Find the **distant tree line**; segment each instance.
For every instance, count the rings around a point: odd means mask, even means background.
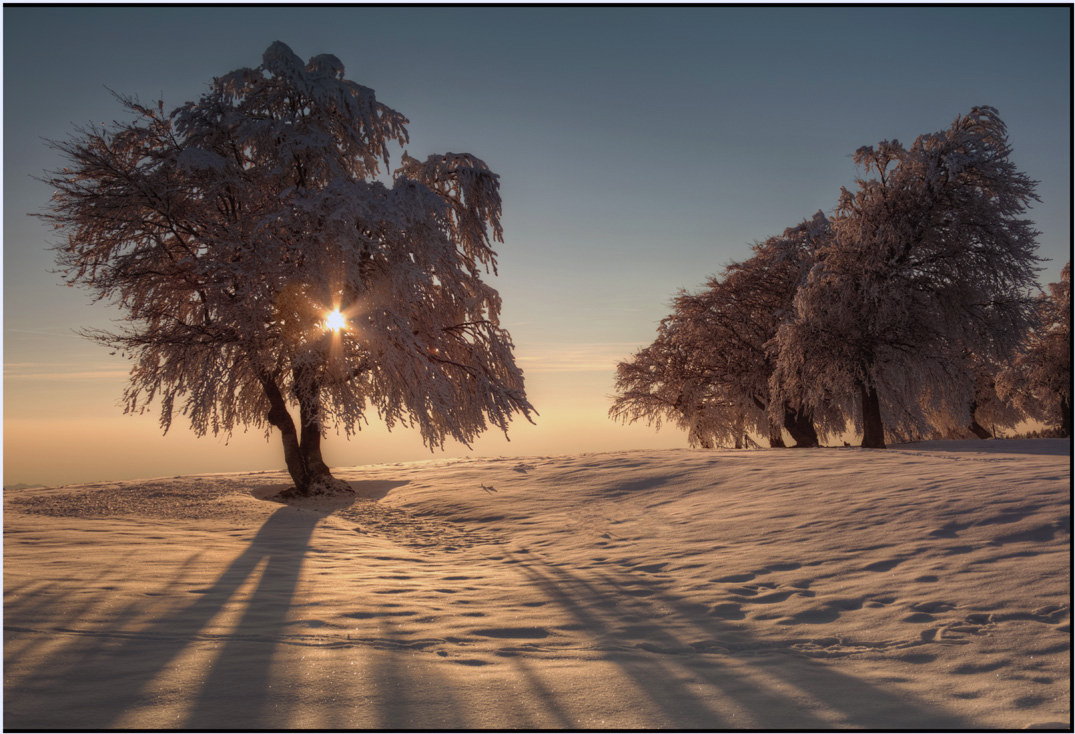
[[[862,434],[862,447],[883,449],[887,443],[930,437],[989,436],[1028,417],[1058,426],[1064,435],[1071,435],[1071,318],[1070,263],[1063,268],[1061,280],[1037,296],[1037,232],[1024,214],[1036,195],[1034,182],[1012,164],[1006,127],[993,107],[976,107],[940,132],[919,136],[908,149],[895,140],[856,150],[853,161],[865,172],[852,191],[842,188],[831,218],[821,212],[776,236],[754,245],[752,258],[730,264],[698,292],[680,291],[652,343],[618,365],[612,417],[627,423],[642,420],[658,427],[669,421],[687,430],[689,443],[706,447],[743,447],[763,436],[772,447],[784,446],[785,431],[797,447],[811,446],[852,429]]]

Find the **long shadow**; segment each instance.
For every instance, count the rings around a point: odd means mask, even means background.
[[[35,581],[26,583],[21,587],[5,588],[4,607],[6,619],[33,623],[50,612],[58,597],[62,595],[63,584],[54,581]],[[5,640],[3,656],[5,666],[17,666],[22,660],[45,654],[45,659],[49,661],[49,655],[38,651],[51,647],[51,640],[43,635],[24,635],[8,642],[7,632],[21,632],[17,625],[5,624]],[[106,602],[109,590],[101,589],[95,593],[84,594],[82,599],[66,601],[67,619],[77,620],[90,613],[92,609]],[[85,586],[99,589],[114,571],[102,568],[96,575],[85,577]],[[131,557],[134,553],[127,553],[127,558]]]
[[[208,654],[217,615],[243,604],[239,621],[219,637],[221,645],[200,678],[187,672],[179,697],[192,705],[177,720],[153,725],[213,730],[281,728],[289,723],[281,716],[294,701],[280,694],[292,682],[285,671],[274,670],[274,657],[283,636],[312,533],[324,514],[282,507],[269,517],[248,546],[195,601],[169,611],[140,629],[134,626],[145,610],[135,603],[116,612],[116,622],[101,634],[75,636],[28,677],[5,688],[5,728],[69,728],[106,729],[128,724],[124,715],[145,707],[161,691],[153,682],[172,672],[197,645],[198,655]],[[875,728],[976,728],[975,722],[837,670],[831,664],[772,652],[744,626],[707,615],[708,609],[672,593],[663,582],[615,567],[583,571],[544,563],[528,552],[529,559],[513,565],[532,585],[595,638],[601,659],[617,668],[634,688],[623,695],[645,697],[646,707],[661,717],[660,725],[675,729],[751,727],[827,730],[835,726]],[[375,690],[364,692],[362,699],[376,711],[380,728],[461,728],[467,724],[461,691],[439,665],[414,665],[404,637],[382,622],[379,635],[387,642],[400,642],[400,649],[373,655]],[[522,655],[511,663],[523,679],[523,695],[536,695],[559,727],[571,728],[572,715]],[[746,710],[755,719],[748,723],[734,717],[736,710]],[[439,721],[424,718],[434,700]],[[726,643],[729,652],[714,653],[711,644]],[[253,587],[247,599],[236,599],[242,589]],[[833,718],[821,718],[816,709],[826,709]],[[336,712],[345,727],[346,714]]]
[[[662,725],[677,729],[750,727],[724,711],[714,711],[713,701],[731,701],[757,718],[754,725],[769,728],[828,729],[837,726],[908,729],[967,729],[976,727],[975,722],[915,699],[912,694],[896,693],[834,669],[830,662],[765,651],[772,644],[753,638],[743,626],[707,617],[700,606],[666,590],[661,583],[612,570],[590,581],[560,567],[529,562],[516,567],[539,589],[594,635],[605,650],[603,657],[618,667],[666,718]],[[817,717],[803,704],[808,697],[836,714],[838,722]],[[637,637],[625,632],[624,622],[635,618],[650,622],[640,626],[646,642],[632,643]],[[723,643],[739,653],[706,654],[706,650]],[[672,617],[677,622],[678,637],[665,622]],[[685,684],[690,678],[703,684],[701,689]],[[751,674],[744,680],[743,668]]]
[[[373,697],[377,717],[376,729],[381,730],[402,730],[431,729],[441,731],[459,731],[465,729],[467,724],[459,704],[458,693],[450,678],[441,674],[435,665],[414,665],[414,653],[403,649],[381,651],[373,659],[375,688],[369,692]],[[397,635],[392,625],[382,621],[379,627],[383,639],[405,644],[408,640]]]
[[[277,640],[283,632],[312,532],[321,515],[310,512],[290,512],[282,507],[267,520],[244,553],[217,581],[221,596],[240,587],[254,568],[264,561],[265,567],[256,588],[248,600],[242,617],[228,638],[207,676],[185,728],[266,728],[274,725],[270,694],[272,662]]]
[[[976,454],[997,454],[1047,456],[1071,456],[1071,439],[1011,439],[989,440],[931,441],[917,442],[893,445],[892,449],[914,451],[931,451],[951,453]]]
[[[117,613],[118,623],[101,633],[76,637],[35,672],[9,687],[5,684],[4,728],[71,728],[106,729],[121,725],[123,715],[144,705],[154,697],[148,686],[157,676],[173,668],[177,658],[194,643],[205,639],[204,630],[260,567],[265,567],[236,630],[225,636],[224,646],[207,674],[190,722],[173,722],[177,726],[225,728],[227,721],[207,721],[201,709],[241,680],[243,695],[228,697],[224,707],[207,705],[210,711],[225,712],[232,725],[244,728],[272,725],[266,718],[270,667],[276,639],[281,635],[310,537],[322,514],[282,507],[269,517],[251,542],[209,588],[197,590],[200,598],[155,620],[141,629],[126,632],[122,620],[139,616],[134,606]]]
[[[624,585],[591,583],[561,568],[527,566],[520,568],[533,584],[594,635],[605,650],[603,659],[616,665],[649,699],[649,703],[661,712],[664,719],[660,725],[676,729],[707,728],[733,728],[737,723],[726,713],[714,710],[709,695],[684,685],[679,674],[683,661],[678,655],[644,652],[623,638],[621,621],[624,617],[649,616],[646,609],[657,601],[667,602],[664,596],[655,591],[643,603],[623,592]],[[762,709],[774,714],[786,710],[788,702],[783,697],[752,686],[743,706],[752,710]],[[729,687],[735,673],[719,668],[700,672],[705,681],[726,696],[734,697],[741,686]],[[656,642],[655,649],[675,650],[684,644],[664,632],[658,626],[647,634],[648,640]],[[798,718],[797,726],[809,729],[822,729],[828,727],[827,722],[807,714]],[[653,609],[652,618],[666,618],[669,611]],[[788,722],[764,722],[769,725],[788,725]],[[631,613],[624,615],[627,602]],[[693,665],[690,672],[697,674],[698,670]]]

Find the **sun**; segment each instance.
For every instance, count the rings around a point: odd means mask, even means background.
[[[327,315],[325,319],[325,327],[327,330],[338,331],[346,327],[346,319],[340,311],[337,308]]]

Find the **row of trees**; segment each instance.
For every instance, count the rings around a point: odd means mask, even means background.
[[[854,159],[864,172],[853,191],[842,189],[831,218],[820,212],[784,233],[754,245],[752,258],[731,264],[698,292],[680,292],[652,343],[618,366],[612,416],[625,422],[674,423],[687,430],[691,445],[740,447],[751,435],[767,437],[771,446],[783,446],[785,430],[797,446],[813,446],[852,427],[862,434],[862,447],[883,448],[887,442],[964,431],[986,438],[988,425],[1011,426],[1027,415],[1060,425],[1067,436],[1071,431],[1071,329],[1070,264],[1047,294],[1036,296],[1037,231],[1024,215],[1035,196],[1035,183],[1012,164],[1006,128],[995,109],[981,106],[956,119],[947,130],[918,137],[908,149],[895,140],[856,150]]]

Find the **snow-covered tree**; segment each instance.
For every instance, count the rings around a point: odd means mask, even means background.
[[[262,65],[218,76],[204,95],[166,115],[163,102],[150,107],[120,96],[133,121],[80,129],[70,140],[53,143],[70,165],[46,178],[56,191],[47,218],[64,232],[56,257],[66,280],[123,309],[126,327],[117,332],[85,332],[134,360],[125,399],[127,412],[143,411],[156,399],[165,432],[178,409],[188,417],[196,434],[230,432],[239,425],[279,430],[288,471],[302,494],[339,486],[322,459],[320,441],[331,425],[352,436],[373,409],[387,425],[416,426],[428,447],[439,447],[450,437],[467,444],[491,424],[506,432],[513,414],[531,415],[508,333],[499,326],[500,297],[481,277],[496,265],[492,241],[502,241],[498,177],[473,155],[448,153],[417,161],[405,152],[388,185],[378,178],[389,164],[389,145],[407,143],[406,117],[377,101],[373,91],[345,78],[343,64],[333,55],[319,55],[305,62],[279,41],[264,53]],[[297,428],[288,407],[299,410]]]
[[[756,430],[758,419],[765,419],[757,408],[713,388],[711,378],[712,368],[700,361],[689,334],[692,328],[689,317],[678,309],[674,314],[661,321],[655,341],[617,366],[616,395],[609,415],[628,424],[641,420],[659,429],[666,420],[687,431],[689,445],[707,448],[718,446],[742,447],[748,419]],[[682,294],[677,300],[677,307],[690,296]]]
[[[1000,394],[997,383],[996,369],[983,369],[976,371],[974,398],[969,408],[970,418],[968,430],[979,438],[996,437],[997,429],[1008,429],[1014,427],[1025,418],[1024,413],[1010,400]]]
[[[754,246],[754,256],[741,264],[732,264],[731,270],[744,270],[751,273],[749,291],[761,295],[762,301],[752,315],[757,326],[755,334],[764,352],[763,371],[755,375],[756,381],[764,380],[764,392],[759,385],[758,394],[764,394],[770,421],[783,427],[795,441],[797,447],[818,446],[819,437],[842,433],[846,426],[844,414],[833,400],[822,395],[810,405],[773,387],[773,380],[779,353],[775,339],[781,327],[795,316],[794,297],[817,261],[817,253],[831,242],[833,234],[831,222],[820,210],[810,218],[776,236]]]
[[[997,429],[1011,428],[1023,420],[1025,415],[1010,398],[1001,394],[998,376],[1001,368],[969,354],[966,367],[969,373],[957,380],[967,391],[964,401],[956,405],[960,410],[953,413],[951,404],[947,405],[942,402],[933,405],[928,394],[923,397],[928,419],[938,435],[943,438],[963,438],[976,437],[982,439],[995,437]]]
[[[709,278],[705,288],[696,293],[681,292],[673,302],[673,313],[662,321],[655,341],[618,366],[616,387],[618,392],[609,415],[626,422],[644,420],[659,427],[662,420],[672,420],[687,431],[691,445],[742,446],[744,429],[768,438],[770,446],[784,446],[781,428],[786,428],[798,446],[818,445],[818,437],[811,415],[800,406],[787,403],[771,406],[769,381],[774,367],[767,345],[790,312],[792,299],[819,243],[829,236],[828,220],[820,212],[811,219],[755,246],[753,258],[727,266],[722,277]]]
[[[1002,373],[998,381],[1000,392],[1033,417],[1058,426],[1063,435],[1072,436],[1072,328],[1071,265],[1069,261],[1062,270],[1060,282],[1048,284],[1048,293],[1040,294],[1036,306],[1036,322],[1009,368]]]
[[[979,107],[956,119],[946,131],[919,136],[908,150],[895,140],[857,150],[853,158],[869,177],[858,180],[855,193],[843,189],[832,222],[833,240],[817,252],[818,261],[795,298],[796,317],[782,327],[774,344],[779,356],[773,384],[785,398],[811,406],[836,397],[863,433],[863,447],[884,448],[886,429],[894,437],[929,433],[928,409],[942,403],[953,415],[966,410],[973,390],[963,356],[970,352],[990,361],[1004,362],[1021,340],[1029,324],[1035,273],[1037,232],[1023,215],[1035,195],[1035,183],[1014,166],[1004,124],[992,107]]]

